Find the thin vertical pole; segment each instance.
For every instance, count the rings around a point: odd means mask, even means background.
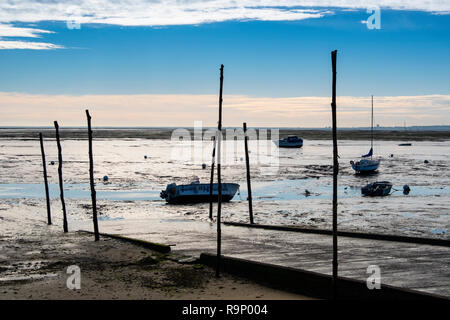
[[[59,179],[60,195],[63,213],[63,226],[64,232],[68,232],[68,227],[67,220],[65,203],[64,198],[63,182],[62,169],[62,150],[60,141],[59,130],[59,126],[57,122],[58,121],[54,121],[54,125],[56,130],[56,138],[58,150],[58,171]]]
[[[338,265],[338,258],[337,225],[337,181],[339,168],[338,159],[337,139],[336,120],[336,67],[337,49],[332,52],[332,72],[333,76],[332,89],[332,101],[331,105],[332,109],[332,122],[333,144],[333,221],[332,225],[333,247],[332,275],[332,288],[333,294],[332,293],[333,300],[337,298]]]
[[[92,136],[91,121],[91,117],[89,113],[89,110],[86,110],[87,121],[88,125],[88,129],[89,151],[89,159],[90,167],[89,165],[91,194],[93,213],[93,223],[94,227],[95,241],[99,241],[99,234],[97,216],[96,198],[96,194],[94,180],[93,154],[92,149]]]
[[[42,133],[39,133],[40,143],[41,153],[42,157],[43,169],[44,181],[46,197],[47,211],[48,226],[52,224],[51,219],[51,210],[49,194],[48,181],[47,177],[46,162]]]
[[[371,147],[372,153],[371,158],[372,160],[373,150],[373,94],[371,97],[372,104],[371,102]]]
[[[217,153],[217,165],[218,187],[218,200],[217,223],[217,258],[216,273],[216,277],[220,277],[220,271],[221,249],[221,212],[222,196],[221,173],[221,151],[222,129],[222,106],[223,98],[222,100],[223,84],[223,71],[224,67],[222,63],[220,70],[220,82],[219,105],[219,110],[218,133],[217,131],[218,136],[217,143],[218,143],[217,148],[218,152]]]
[[[212,214],[213,208],[213,181],[214,175],[215,157],[216,141],[216,137],[213,137],[213,141],[212,162],[211,167],[210,186],[210,198],[209,215],[209,219],[212,220],[213,218],[213,212]]]
[[[247,127],[246,123],[243,123],[244,135],[245,157],[246,155],[246,172],[247,180],[248,198],[249,210],[250,224],[254,224],[253,216],[252,203],[251,179],[250,174],[250,166],[249,162],[248,145]]]

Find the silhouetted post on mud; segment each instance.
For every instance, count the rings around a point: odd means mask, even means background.
[[[243,123],[244,137],[245,154],[246,160],[246,172],[247,180],[248,198],[249,210],[250,224],[253,224],[254,222],[253,218],[252,201],[251,183],[250,170],[249,158],[248,149],[248,144],[247,127],[246,123]]]
[[[220,271],[221,249],[221,210],[222,196],[221,173],[221,152],[222,130],[222,108],[223,76],[223,71],[224,67],[222,63],[220,70],[220,82],[219,105],[219,116],[217,137],[217,164],[218,186],[218,200],[217,223],[217,256],[216,277],[220,277]]]
[[[54,121],[54,125],[56,130],[56,138],[58,150],[58,171],[59,179],[60,195],[63,213],[63,226],[64,232],[68,232],[68,227],[67,220],[65,203],[64,198],[63,182],[62,169],[62,150],[60,142],[59,130],[59,126],[57,122],[58,121]]]
[[[213,220],[213,212],[212,214],[213,208],[213,179],[214,175],[215,159],[216,140],[216,137],[213,137],[213,141],[212,162],[211,167],[210,186],[210,198],[209,215],[209,219]]]
[[[99,241],[99,234],[97,217],[96,196],[95,186],[94,179],[93,153],[92,150],[92,136],[91,121],[91,117],[89,113],[89,110],[86,110],[87,121],[88,125],[88,129],[89,151],[89,159],[90,167],[89,165],[90,179],[90,183],[92,203],[93,213],[93,223],[94,227],[95,241]]]
[[[40,143],[41,153],[42,157],[43,169],[44,181],[46,197],[47,211],[48,225],[52,225],[51,218],[51,210],[49,194],[48,181],[47,177],[46,162],[42,133],[39,133]]]
[[[332,111],[332,123],[333,145],[333,214],[332,231],[333,245],[332,280],[332,294],[333,300],[337,298],[338,267],[338,258],[337,227],[337,181],[339,169],[338,157],[337,140],[336,117],[336,70],[337,50],[333,50],[331,54],[332,58],[332,74],[333,78],[332,83],[332,101],[331,105]]]

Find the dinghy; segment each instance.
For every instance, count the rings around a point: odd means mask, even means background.
[[[378,168],[380,163],[380,159],[373,159],[373,94],[372,97],[372,105],[371,128],[371,147],[368,153],[364,155],[361,156],[362,159],[358,161],[349,161],[352,166],[353,170],[355,170],[357,174],[358,173],[370,173],[375,172]],[[370,159],[366,159],[369,158],[370,156]]]
[[[180,204],[195,203],[210,202],[210,183],[201,183],[197,180],[190,183],[191,184],[178,185],[175,183],[168,184],[165,190],[161,191],[160,197],[166,200],[167,203],[172,204]],[[233,183],[222,183],[222,202],[228,202],[233,198],[239,188],[239,184]],[[213,191],[212,198],[213,202],[218,202],[218,183],[213,183]]]
[[[361,188],[361,191],[362,195],[367,196],[385,196],[389,195],[390,191],[391,191],[392,185],[390,182],[386,181],[380,181],[382,182],[377,182],[371,183]]]
[[[303,145],[303,139],[300,138],[296,136],[288,136],[287,138],[281,139],[277,142],[276,143],[279,148],[301,148]]]

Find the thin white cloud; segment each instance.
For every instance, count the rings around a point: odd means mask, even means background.
[[[37,38],[41,37],[41,33],[42,34],[54,33],[51,31],[31,28],[17,27],[10,24],[1,24],[0,22],[0,37],[20,37]]]
[[[37,50],[46,50],[61,49],[65,47],[49,43],[40,42],[18,41],[4,41],[0,40],[0,50],[22,49]]]
[[[88,107],[95,118],[95,126],[192,126],[195,120],[202,120],[205,126],[216,126],[217,108],[217,95],[211,95],[85,95],[81,96],[65,95],[37,95],[0,92],[0,110],[4,110],[0,117],[0,126],[23,126],[51,125],[53,120],[60,120],[63,125],[70,126],[85,125],[84,110]],[[253,97],[242,95],[225,95],[224,100],[223,118],[225,126],[239,126],[246,120],[253,126],[286,127],[320,127],[329,126],[331,122],[330,97],[291,97],[287,98]],[[375,97],[375,122],[384,126],[401,125],[406,121],[410,125],[435,125],[450,124],[450,95],[425,95],[419,96]],[[363,126],[370,126],[370,97],[360,97],[344,96],[338,98],[338,125],[342,127]]]
[[[41,34],[48,34],[53,33],[52,31],[26,27],[17,27],[10,24],[0,24],[0,50],[23,49],[40,50],[44,50],[59,49],[64,47],[57,45],[49,43],[20,40],[9,40],[8,38],[12,37],[17,38],[41,38]]]
[[[450,9],[450,1],[434,0],[345,0],[338,1],[332,0],[241,0],[237,1],[229,0],[132,0],[67,0],[63,1],[45,0],[38,1],[30,0],[10,0],[0,2],[0,21],[9,22],[17,21],[28,22],[35,22],[47,20],[60,21],[70,21],[74,20],[80,23],[95,23],[131,26],[152,26],[194,24],[232,20],[262,20],[266,21],[289,20],[299,20],[311,18],[319,18],[332,12],[327,9],[331,7],[345,9],[364,9],[375,6],[398,10],[416,10],[437,13],[448,13]]]

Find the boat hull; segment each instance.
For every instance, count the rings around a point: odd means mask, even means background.
[[[275,144],[280,148],[301,148],[303,145],[303,139],[300,138],[296,136],[292,136],[276,141]]]
[[[280,148],[301,148],[303,145],[303,143],[295,144],[283,144],[279,143],[278,146]]]
[[[392,183],[385,181],[381,182],[377,182],[369,184],[364,187],[362,187],[361,191],[362,195],[367,196],[385,196],[389,195],[392,187]]]
[[[374,172],[378,169],[380,162],[377,160],[360,160],[360,161],[353,163],[352,164],[352,168],[358,173],[369,173]]]
[[[175,197],[165,201],[168,203],[171,204],[180,204],[201,203],[205,203],[210,202],[210,196],[205,194],[206,195],[187,195]],[[228,202],[234,197],[234,193],[233,195],[222,195],[222,202]],[[218,195],[213,194],[212,198],[213,202],[218,202]]]
[[[167,186],[167,188],[161,192],[161,197],[166,200],[167,203],[174,204],[202,203],[206,202],[210,202],[211,198],[210,193],[210,184],[206,184],[194,183],[195,184],[181,185],[171,184]],[[222,183],[222,201],[227,202],[231,200],[234,196],[239,188],[239,184],[231,183]],[[212,199],[213,202],[218,202],[218,183],[213,184]]]

